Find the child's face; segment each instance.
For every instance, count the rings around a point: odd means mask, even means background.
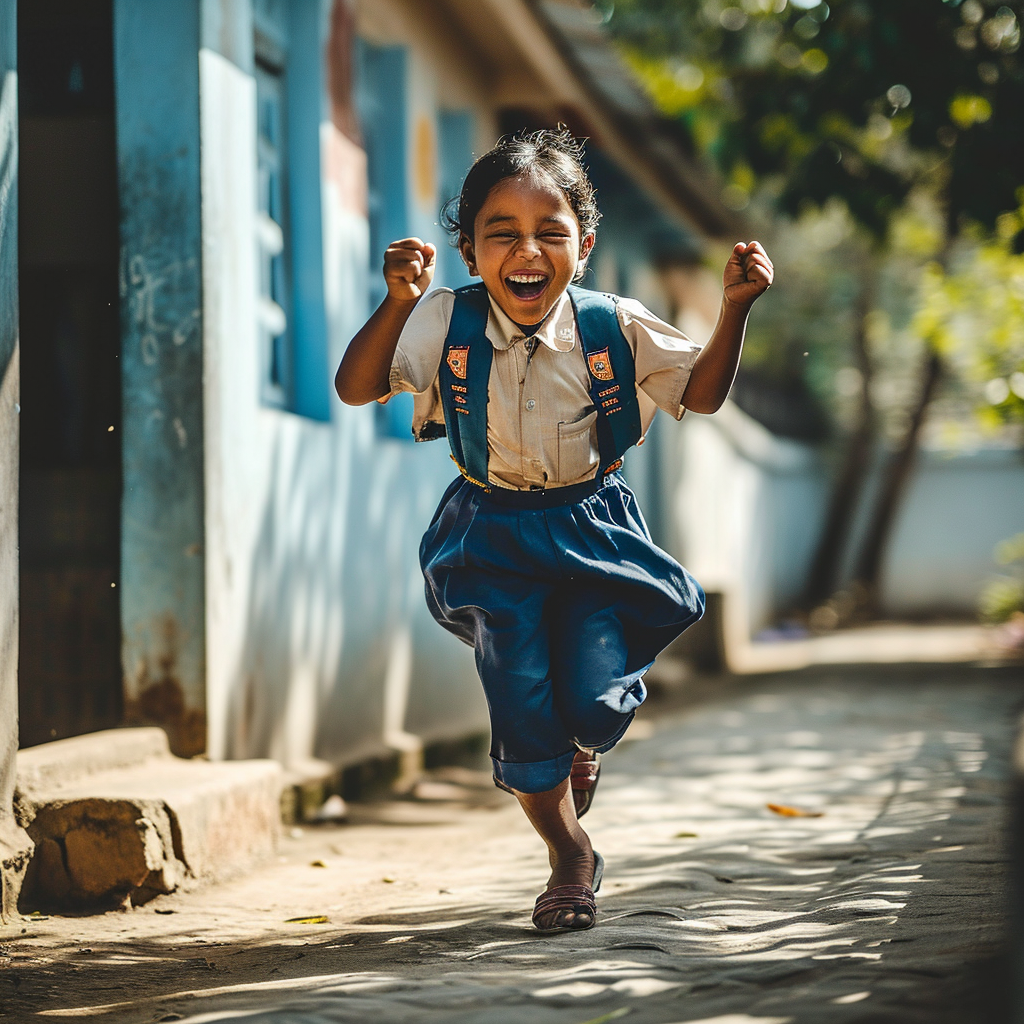
[[[512,320],[523,325],[535,324],[544,318],[575,276],[579,262],[588,255],[594,241],[593,233],[581,238],[577,218],[561,190],[542,175],[528,175],[504,180],[494,187],[475,218],[473,240],[463,234],[459,248],[472,274],[480,276],[489,293]]]

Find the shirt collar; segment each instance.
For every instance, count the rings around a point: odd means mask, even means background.
[[[545,320],[534,336],[542,344],[555,351],[562,352],[570,352],[575,347],[576,339],[575,319],[571,302],[567,292],[563,292]],[[501,309],[493,298],[489,296],[491,309],[485,334],[497,350],[506,350],[523,338],[522,331]]]

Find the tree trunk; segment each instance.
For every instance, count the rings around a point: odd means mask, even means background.
[[[861,549],[855,563],[855,580],[859,585],[861,610],[869,614],[877,614],[879,608],[881,571],[896,514],[913,470],[921,433],[930,404],[943,372],[942,360],[929,341],[925,338],[926,350],[922,366],[921,383],[917,401],[911,413],[910,422],[899,448],[885,467],[882,484]],[[947,196],[941,246],[937,257],[944,271],[948,265],[957,227],[957,213]]]
[[[863,588],[865,611],[876,612],[878,607],[880,574],[896,513],[913,469],[921,432],[928,409],[942,374],[942,360],[932,349],[926,355],[919,395],[911,416],[910,424],[898,450],[887,465],[881,490],[856,565],[855,577]]]
[[[841,559],[847,543],[859,497],[868,473],[875,435],[875,419],[870,393],[873,370],[867,346],[867,317],[873,309],[878,268],[874,258],[866,269],[856,308],[857,321],[853,339],[853,349],[862,383],[856,424],[847,444],[842,465],[833,490],[823,530],[817,546],[805,590],[805,602],[810,607],[814,607],[832,595],[837,583]]]

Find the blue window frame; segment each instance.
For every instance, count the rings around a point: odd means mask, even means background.
[[[358,49],[358,106],[367,158],[370,253],[369,295],[371,307],[376,308],[386,295],[386,288],[381,271],[383,255],[388,243],[409,235],[409,210],[407,176],[408,113],[407,108],[407,50],[402,46],[380,46],[361,40]],[[376,409],[376,428],[379,437],[412,441],[413,397],[409,394],[400,394]]]
[[[358,47],[358,107],[367,157],[370,252],[370,298],[373,308],[381,302],[387,291],[380,270],[385,249],[390,241],[407,236],[409,221],[407,183],[407,50],[398,46],[380,46],[361,40]]]
[[[463,181],[472,163],[473,115],[467,110],[441,110],[439,117],[438,131],[439,137],[440,179],[442,201],[446,201],[460,194]],[[439,237],[438,242],[442,245],[440,262],[443,273],[443,284],[454,289],[472,282],[471,278],[458,250],[445,238]]]
[[[316,420],[330,420],[330,382],[324,302],[320,182],[321,61],[308,59],[322,50],[319,0],[253,0],[257,96],[258,235],[260,254],[259,323],[262,367],[261,402]]]
[[[291,405],[292,387],[292,350],[289,312],[291,308],[290,273],[291,246],[285,243],[289,228],[287,208],[287,158],[285,118],[286,105],[283,63],[272,59],[268,45],[257,47],[255,73],[257,88],[257,181],[260,290],[258,313],[262,365],[261,398],[265,404],[286,408]]]

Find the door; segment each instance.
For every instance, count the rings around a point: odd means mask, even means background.
[[[22,367],[20,481],[20,739],[22,747],[116,725],[121,719],[122,687],[119,581],[121,460],[118,282],[118,226],[111,0],[19,0],[18,7],[19,111],[20,120],[19,276]]]

